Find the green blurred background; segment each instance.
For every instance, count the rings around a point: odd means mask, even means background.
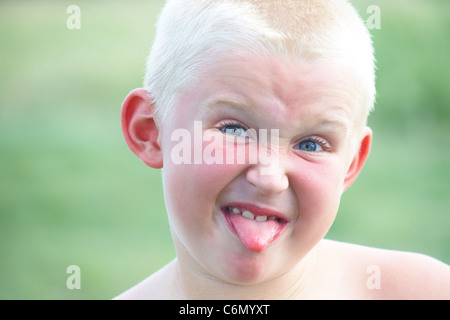
[[[126,147],[121,134],[119,118],[121,103],[128,92],[142,84],[145,59],[152,41],[156,19],[163,1],[76,1],[81,10],[81,29],[69,30],[66,26],[68,1],[1,1],[0,8],[0,299],[109,299],[138,282],[171,260],[174,256],[162,194],[160,172],[146,167]],[[375,133],[373,151],[363,172],[354,185],[344,194],[340,212],[327,238],[384,248],[422,252],[450,264],[450,147],[450,62],[450,2],[434,0],[374,0],[354,2],[364,20],[368,19],[367,7],[373,3],[381,9],[381,29],[371,29],[378,61],[376,110],[368,120]],[[81,290],[66,288],[67,267],[74,264],[81,268]]]

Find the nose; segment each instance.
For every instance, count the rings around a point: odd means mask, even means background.
[[[271,195],[280,193],[288,189],[289,185],[289,181],[284,167],[282,165],[280,159],[279,154],[272,154],[264,161],[260,161],[256,164],[253,165],[248,168],[246,174],[246,178],[249,183],[255,187],[262,193],[266,195]]]

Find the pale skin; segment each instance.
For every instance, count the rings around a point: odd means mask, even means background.
[[[133,90],[124,101],[122,112],[122,127],[128,146],[144,163],[153,168],[164,168],[163,175],[165,197],[177,258],[160,270],[118,297],[124,299],[419,299],[450,299],[450,266],[423,255],[377,249],[325,240],[325,236],[335,218],[342,193],[355,181],[369,154],[372,136],[371,130],[359,122],[358,95],[354,92],[350,76],[340,68],[315,62],[306,62],[286,57],[247,55],[226,55],[210,70],[206,71],[192,89],[181,93],[169,121],[158,123],[153,116],[153,105],[144,89]],[[192,133],[194,121],[202,121],[203,129],[222,142],[230,135],[240,135],[250,129],[279,129],[279,144],[267,147],[279,156],[278,160],[269,163],[211,164],[174,164],[170,156],[174,143],[169,137],[174,130],[184,128]],[[278,237],[266,246],[255,248],[247,244],[230,227],[225,208],[236,202],[242,202],[275,212],[285,219],[286,225]],[[379,276],[376,287],[367,282],[371,276]],[[369,266],[376,266],[377,275],[370,274]]]

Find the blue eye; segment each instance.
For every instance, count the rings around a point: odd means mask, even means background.
[[[228,134],[239,137],[245,137],[245,138],[249,137],[248,133],[246,128],[238,124],[228,124],[224,123],[219,129],[221,131],[227,134]]]
[[[299,150],[310,152],[314,152],[323,151],[323,150],[322,146],[318,143],[314,141],[310,140],[306,140],[301,142],[296,146],[296,149],[301,149]]]
[[[241,127],[233,125],[234,126],[227,126],[223,127],[220,129],[222,132],[236,136],[242,137],[246,137],[248,136],[245,129]]]

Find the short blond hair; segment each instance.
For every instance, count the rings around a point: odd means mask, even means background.
[[[360,114],[362,123],[366,123],[368,115],[373,108],[375,97],[375,62],[370,34],[353,6],[347,0],[168,0],[159,17],[153,46],[147,60],[144,87],[155,104],[155,117],[160,121],[166,120],[179,93],[190,88],[200,80],[201,70],[214,63],[215,57],[226,52],[242,52],[249,51],[259,54],[287,55],[308,61],[314,61],[320,59],[344,66],[350,70],[355,79],[355,86],[359,94]]]

